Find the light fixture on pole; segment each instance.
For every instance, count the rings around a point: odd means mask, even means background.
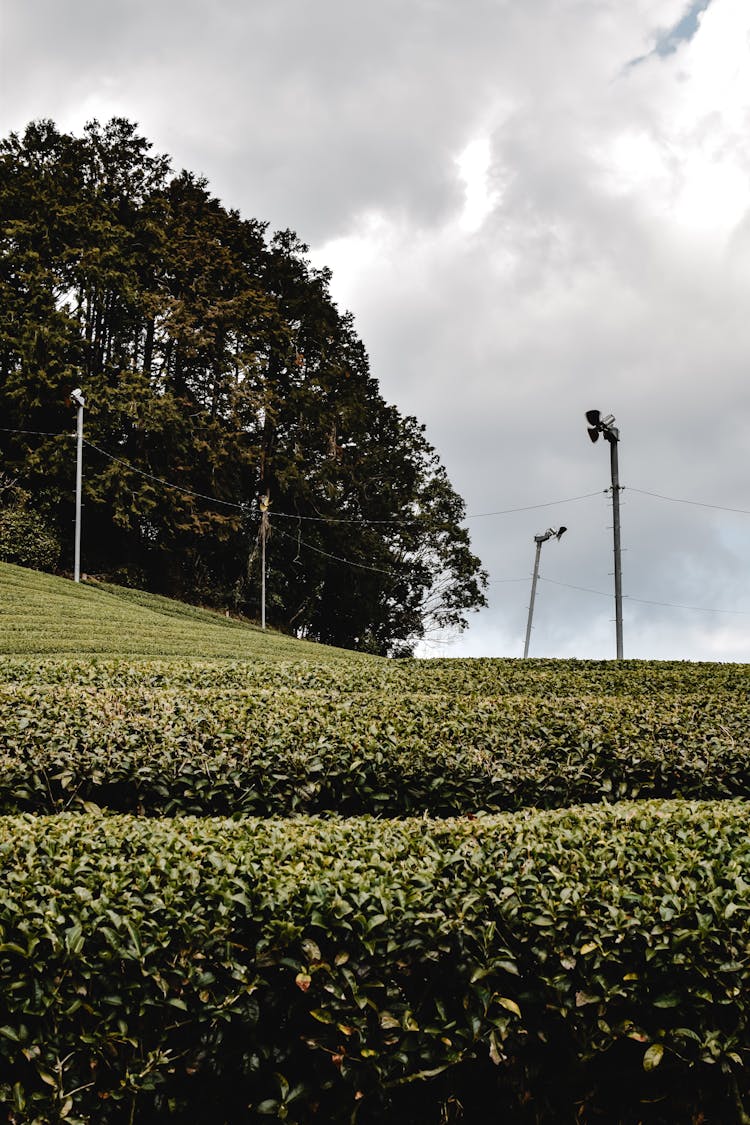
[[[83,419],[83,414],[85,403],[85,399],[80,387],[71,392],[70,399],[77,407],[77,446],[76,479],[75,526],[74,571],[74,579],[75,583],[80,583],[80,560],[81,526],[82,476]]]
[[[616,640],[617,660],[623,659],[622,586],[621,565],[620,512],[619,498],[620,486],[619,481],[618,448],[620,437],[619,429],[614,425],[615,419],[612,414],[602,417],[598,410],[586,411],[589,438],[595,443],[601,434],[610,445],[611,481],[613,516],[615,606]]]
[[[542,544],[551,538],[560,539],[567,529],[564,525],[557,529],[550,528],[534,537],[536,549],[526,632],[523,658],[528,657],[532,625],[533,614],[540,559]]]

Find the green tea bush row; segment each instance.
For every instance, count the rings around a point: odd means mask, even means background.
[[[701,1110],[730,1123],[750,1090],[750,846],[746,803],[641,802],[608,807],[446,821],[178,819],[170,822],[115,816],[19,817],[0,820],[0,1102],[12,1122],[150,1122],[156,1120],[334,1122],[446,1122],[461,1101],[466,1121],[485,1122],[491,1105],[498,1120],[688,1121]]]
[[[203,658],[199,644],[190,653],[191,658],[144,656],[131,659],[104,655],[47,657],[9,655],[0,661],[0,683],[79,684],[90,687],[125,689],[146,687],[261,690],[279,693],[311,690],[340,695],[378,690],[390,694],[493,697],[510,695],[567,697],[594,696],[650,697],[656,700],[685,695],[722,696],[730,707],[733,700],[746,701],[750,696],[750,665],[706,664],[685,662],[479,659],[467,660],[384,660],[308,644],[294,657],[296,642],[289,638],[267,637],[255,632],[249,635],[268,646],[258,653],[258,658],[230,659]],[[39,624],[30,620],[18,628],[24,631],[32,653]],[[226,656],[231,657],[232,629],[225,629]],[[152,622],[153,646],[158,648],[159,621]],[[0,605],[0,641],[3,634],[4,611]],[[65,633],[63,610],[56,629]],[[88,625],[96,633],[96,621],[92,618]],[[268,659],[276,648],[277,659]]]
[[[750,795],[750,700],[726,695],[603,697],[396,695],[378,691],[341,691],[174,687],[127,677],[106,687],[95,681],[0,685],[0,812],[54,812],[88,803],[120,811],[151,814],[272,815],[319,813],[441,816],[647,797],[721,798]]]

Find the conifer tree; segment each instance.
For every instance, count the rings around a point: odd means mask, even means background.
[[[3,433],[3,470],[18,480],[63,542],[70,541],[73,499],[70,389],[81,384],[86,392],[85,569],[91,573],[258,617],[258,496],[269,495],[271,536],[267,545],[269,624],[315,639],[379,653],[405,651],[432,626],[464,628],[467,612],[485,604],[486,578],[462,525],[464,509],[420,423],[384,402],[349,314],[341,314],[330,297],[330,273],[311,267],[305,246],[291,230],[269,235],[265,224],[228,209],[211,194],[207,182],[185,171],[176,174],[129,121],[116,118],[104,125],[91,121],[80,138],[59,131],[52,121],[37,122],[0,142],[0,299],[4,312],[0,334],[0,402],[6,429],[35,433]]]

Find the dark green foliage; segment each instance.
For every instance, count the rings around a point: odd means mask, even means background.
[[[55,569],[59,561],[61,550],[59,540],[39,514],[28,507],[14,505],[0,508],[0,562],[11,563],[40,570],[51,571]]]
[[[30,494],[17,486],[15,482],[0,471],[0,563],[8,563],[50,572],[56,568],[61,554],[60,543],[48,524],[33,507]]]
[[[613,674],[610,666],[537,665],[526,677],[531,694],[491,689],[515,678],[518,662],[453,662],[451,692],[424,689],[440,687],[442,666],[419,662],[379,662],[313,666],[304,662],[251,665],[103,662],[96,665],[26,661],[7,665],[0,687],[0,810],[53,812],[87,803],[153,815],[331,813],[438,816],[651,797],[720,798],[750,795],[750,709],[747,668],[633,664],[617,672],[629,694],[594,694]]]
[[[259,617],[258,496],[270,494],[272,535],[268,543],[268,621],[283,631],[377,654],[408,647],[432,627],[464,628],[467,612],[485,604],[486,577],[470,548],[463,506],[416,418],[402,416],[382,399],[350,316],[341,314],[329,296],[329,272],[312,268],[304,245],[288,230],[269,237],[264,224],[226,209],[194,174],[173,172],[126,119],[89,123],[82,137],[61,133],[47,120],[0,142],[0,406],[6,427],[28,432],[3,435],[3,463],[32,493],[39,509],[68,544],[72,522],[74,448],[69,391],[80,385],[86,393],[83,570],[115,581]]]
[[[195,820],[161,822],[99,817],[5,819],[0,827],[1,1020],[0,1098],[18,1123],[36,1120],[146,1121],[171,1116],[218,1122],[255,1121],[267,1116],[292,1122],[357,1120],[440,1121],[441,1102],[485,1098],[482,1120],[573,1120],[564,1107],[578,1101],[584,1113],[610,1109],[609,1120],[684,1121],[703,1108],[735,1121],[737,1108],[716,1089],[747,1095],[750,871],[746,805],[672,802],[444,822]],[[671,1119],[659,1111],[661,1098],[669,1098]],[[417,1082],[419,1117],[408,1087]],[[607,1105],[615,1072],[617,1103]]]

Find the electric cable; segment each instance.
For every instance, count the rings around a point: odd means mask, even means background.
[[[84,444],[116,463],[143,477],[161,485],[194,497],[243,511],[247,511],[249,505],[223,500],[217,497],[195,491],[165,480],[138,468],[102,449],[84,438]]]
[[[659,499],[668,502],[701,507],[738,514],[750,515],[750,510],[729,507],[712,503],[680,498],[671,497],[662,494],[628,486],[630,491],[646,496]]]
[[[310,516],[273,510],[273,517],[279,518],[335,524],[339,523],[361,526],[419,526],[430,524],[434,530],[442,526],[447,528],[454,525],[434,525],[428,518],[412,519],[401,517],[385,520],[364,520],[360,518],[315,516]],[[249,505],[225,500],[189,489],[151,474],[112,454],[84,438],[84,444],[109,459],[133,472],[161,485],[192,496],[242,511],[247,511]],[[608,490],[598,491],[569,498],[491,512],[476,513],[464,516],[463,520],[492,516],[503,515],[551,507],[587,499],[604,494]]]
[[[297,537],[288,534],[279,528],[272,525],[272,534],[276,533],[287,539],[312,551],[325,557],[350,566],[366,570],[384,574],[394,577],[399,577],[395,571],[377,567],[347,559],[325,551],[306,542]]]
[[[153,482],[194,497],[241,511],[247,511],[249,504],[230,501],[196,491],[166,480],[139,468],[105,450],[84,438],[84,444],[112,461]],[[430,523],[434,530],[443,525],[432,524],[428,517],[408,519],[403,516],[380,520],[370,520],[354,517],[312,516],[274,510],[273,515],[278,518],[300,520],[308,522],[337,523],[365,526],[419,526]],[[593,492],[541,503],[491,511],[465,514],[461,521],[507,515],[559,506],[607,494],[610,488]],[[623,491],[628,490],[635,493],[668,502],[699,507],[736,514],[750,515],[750,509],[743,509],[685,498],[679,498],[631,486],[622,486]],[[75,438],[77,434],[65,431],[56,432],[4,427],[0,427],[0,432],[36,436],[65,437]],[[453,526],[445,523],[445,527]],[[596,593],[600,591],[586,591]]]
[[[464,519],[470,519],[511,514],[556,506],[591,498],[597,496],[603,495],[611,490],[605,489],[589,493],[554,501],[501,510],[488,512],[473,513],[465,516]]]
[[[384,520],[370,520],[358,518],[344,517],[308,516],[278,511],[274,511],[275,516],[288,519],[299,519],[311,522],[340,523],[362,525],[362,526],[387,525],[418,526],[430,522],[428,518],[416,518],[410,519],[403,517]],[[536,504],[488,512],[471,513],[463,516],[460,522],[472,519],[512,514],[533,510],[557,506],[590,498],[604,494],[609,490],[599,490],[593,492],[563,499]],[[444,524],[448,527],[453,525]]]
[[[745,616],[750,616],[750,611],[719,609],[710,607],[694,606],[678,603],[671,603],[647,599],[629,595],[623,595],[623,599],[636,603],[669,608],[677,608],[701,612]],[[610,598],[614,597],[611,592],[600,591],[547,578],[540,575],[538,577],[540,581],[562,587]]]
[[[26,429],[20,429],[4,427],[0,427],[0,432],[38,436],[67,437],[76,438],[76,432],[56,431],[58,432],[41,431]]]

